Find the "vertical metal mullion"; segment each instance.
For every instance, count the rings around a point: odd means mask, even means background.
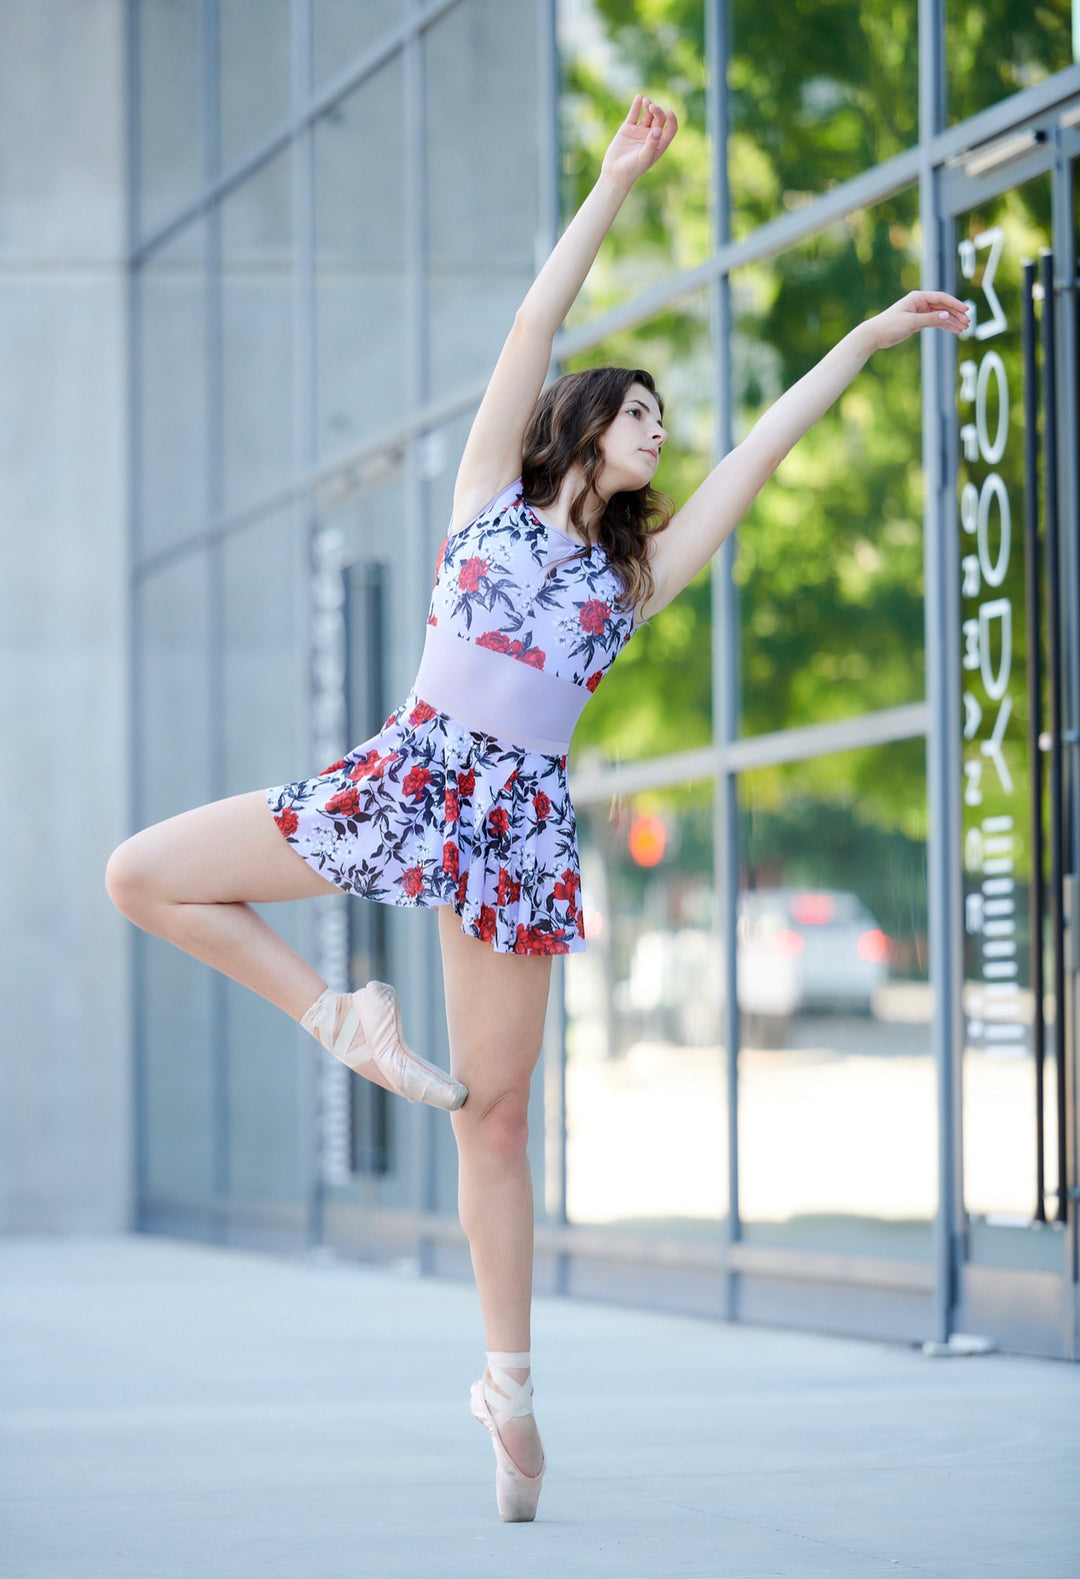
[[[953,512],[948,494],[950,468],[944,445],[950,422],[944,344],[939,336],[922,335],[922,436],[925,485],[924,518],[925,632],[927,687],[930,721],[927,745],[928,834],[927,847],[929,960],[934,1005],[931,1032],[938,1102],[938,1208],[935,1221],[932,1338],[943,1343],[949,1337],[955,1308],[960,1194],[960,1107],[957,1066],[959,995],[957,916],[959,912],[959,804],[955,752],[960,733],[952,658],[957,649],[958,591],[952,543]],[[930,157],[930,141],[945,125],[946,100],[943,0],[919,0],[918,21],[920,174],[919,197],[923,233],[921,271],[924,289],[940,288],[952,278],[939,201],[939,184]]]
[[[141,408],[140,387],[141,335],[140,294],[142,273],[128,262],[126,281],[127,321],[127,581],[128,595],[127,686],[129,762],[127,766],[128,820],[132,829],[141,826],[142,798],[139,765],[143,761],[141,629],[140,583],[135,575],[140,531],[139,515],[142,492],[142,452],[138,414]],[[146,1044],[146,933],[132,928],[130,963],[132,991],[130,1019],[133,1114],[132,1159],[133,1227],[140,1228],[149,1186],[148,1079]],[[137,248],[140,223],[139,187],[142,167],[139,147],[141,78],[139,15],[137,0],[127,0],[125,15],[127,106],[127,244],[129,261]]]
[[[740,1025],[736,981],[738,862],[738,782],[735,773],[724,772],[714,780],[714,879],[717,897],[718,944],[721,950],[721,1035],[726,1051],[726,1090],[728,1209],[725,1232],[728,1244],[741,1239],[738,1127]],[[738,613],[734,579],[735,543],[730,536],[714,559],[711,580],[712,609],[711,630],[713,739],[725,745],[738,735]],[[706,10],[706,45],[709,89],[707,111],[713,162],[712,205],[712,239],[718,251],[730,238],[730,192],[727,159],[729,104],[726,73],[734,18],[728,0],[718,0]],[[715,351],[714,385],[715,419],[713,446],[715,464],[733,445],[730,279],[725,275],[716,278],[712,290],[712,316]],[[723,1277],[723,1314],[730,1320],[738,1315],[737,1275],[729,1269]]]
[[[223,509],[221,230],[220,204],[212,204],[206,211],[206,367],[207,520],[218,519]],[[223,1240],[228,1238],[230,1149],[228,1062],[227,979],[215,973],[211,986],[212,1105],[212,1193],[216,1208],[215,1236]],[[208,694],[206,698],[210,791],[216,798],[224,795],[224,598],[221,541],[215,542],[206,551],[205,571],[208,606]],[[202,84],[201,107],[204,143],[203,185],[210,188],[219,172],[220,112],[217,0],[201,0]]]
[[[413,29],[404,47],[404,74],[407,349],[409,414],[413,422],[426,401],[429,383],[428,255],[426,214],[428,183],[426,136],[424,48],[420,0],[412,0]],[[424,628],[428,485],[421,479],[418,452],[422,436],[414,425],[407,448],[405,494],[407,554],[404,567],[409,609],[415,613],[417,630]],[[417,1211],[422,1217],[435,1209],[437,1194],[437,1172],[435,1110],[425,1105],[414,1117],[415,1154],[413,1172]],[[440,979],[437,937],[430,926],[421,931],[413,962],[426,986],[422,1004],[423,1034],[430,1045],[434,1040],[438,1009],[436,988]],[[423,1230],[418,1236],[417,1250],[421,1273],[432,1271],[435,1244]]]
[[[1059,474],[1062,624],[1063,748],[1065,775],[1065,827],[1068,910],[1065,935],[1067,950],[1066,1000],[1059,1011],[1066,1017],[1066,1118],[1065,1179],[1069,1209],[1065,1240],[1065,1355],[1074,1359],[1080,1356],[1080,1298],[1078,1257],[1077,1188],[1079,1183],[1077,1149],[1077,1073],[1080,972],[1080,774],[1080,620],[1077,615],[1076,590],[1080,585],[1080,428],[1080,347],[1077,303],[1076,158],[1067,153],[1059,133],[1056,154],[1053,248],[1062,287],[1057,302],[1058,319],[1060,440],[1058,446]]]
[[[316,371],[314,253],[314,125],[302,118],[311,98],[313,81],[311,0],[291,0],[291,87],[290,106],[294,129],[291,151],[292,257],[292,442],[294,475],[310,474],[316,463]],[[301,1110],[298,1117],[306,1183],[305,1215],[307,1244],[313,1248],[324,1240],[325,1206],[327,1180],[323,1154],[325,1061],[307,1044],[299,1060]],[[315,524],[311,499],[303,495],[292,506],[290,528],[307,550],[304,563],[311,564],[310,541]],[[318,915],[329,905],[346,906],[347,900],[320,900],[321,911],[313,918],[312,939],[317,935]],[[306,629],[303,651],[311,652]]]
[[[537,273],[558,239],[560,228],[560,66],[557,29],[557,0],[537,0],[538,94],[537,117],[538,179],[538,204],[534,268]],[[566,977],[565,960],[554,959],[545,1030],[543,1064],[545,1086],[544,1117],[544,1189],[542,1193],[548,1220],[565,1226],[568,1222],[567,1197]],[[569,1293],[571,1268],[569,1252],[563,1247],[555,1253],[554,1288],[560,1294]]]

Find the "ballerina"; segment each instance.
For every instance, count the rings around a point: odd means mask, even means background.
[[[526,1152],[529,1083],[541,1049],[552,956],[584,949],[577,843],[566,775],[567,749],[579,713],[637,627],[680,593],[717,551],[788,451],[842,393],[872,353],[931,325],[958,334],[968,326],[965,306],[942,292],[916,292],[854,329],[773,405],[676,513],[652,485],[666,434],[660,395],[646,370],[607,367],[564,375],[545,388],[554,339],[632,185],[661,159],[677,131],[675,116],[639,93],[607,150],[598,180],[538,274],[515,317],[471,429],[457,474],[452,518],[438,561],[421,665],[412,691],[379,733],[312,778],[202,806],[137,833],[114,852],[106,872],[109,895],[129,918],[275,1003],[357,1073],[401,1095],[451,1111],[459,1158],[459,1210],[469,1243],[483,1317],[487,1364],[471,1393],[471,1410],[492,1434],[498,1511],[506,1522],[534,1519],[546,1464],[532,1409],[530,1338],[534,1202]],[[388,904],[437,907],[452,1073],[408,1048],[393,987],[375,981],[350,994],[337,994],[250,906],[345,891]]]

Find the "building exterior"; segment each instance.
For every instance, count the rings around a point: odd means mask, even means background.
[[[960,346],[932,336],[875,357],[831,413],[789,457],[710,570],[633,642],[586,710],[571,759],[590,950],[558,966],[532,1124],[539,1286],[742,1318],[926,1341],[962,1332],[1042,1354],[1080,1353],[1076,1211],[1077,852],[1080,848],[1080,525],[1077,502],[1077,305],[1080,20],[1067,2],[835,0],[813,8],[735,0],[151,0],[54,4],[6,12],[42,96],[58,57],[95,62],[98,99],[126,79],[126,124],[95,157],[109,308],[89,315],[112,382],[80,417],[79,475],[107,470],[92,584],[71,543],[25,550],[28,582],[97,601],[100,714],[71,707],[82,650],[53,679],[67,734],[109,784],[130,784],[83,844],[75,900],[88,911],[72,949],[95,992],[84,1030],[107,1190],[56,1170],[79,1107],[57,1119],[57,1074],[14,1061],[26,1155],[3,1199],[10,1228],[132,1223],[149,1231],[416,1260],[422,1271],[466,1273],[449,1125],[361,1083],[262,1002],[106,915],[85,848],[205,800],[307,775],[374,731],[412,682],[457,459],[499,343],[535,269],[596,170],[608,134],[637,85],[678,108],[682,127],[668,161],[634,192],[557,347],[562,368],[612,360],[655,372],[671,429],[660,482],[679,501],[775,397],[852,325],[922,281],[971,299],[976,325]],[[398,984],[413,1042],[445,1058],[435,929],[429,914],[341,899],[276,909],[275,920],[338,988],[380,975]],[[22,980],[42,985],[56,919],[47,908],[22,936]],[[26,1021],[25,1046],[66,1035],[81,1000],[74,994]],[[115,1015],[131,981],[130,1082]],[[90,156],[80,148],[56,177],[63,196]],[[44,642],[28,627],[14,653],[26,663]],[[66,267],[65,312],[89,287]],[[86,390],[87,370],[67,361],[60,382]],[[95,926],[109,969],[93,968]]]

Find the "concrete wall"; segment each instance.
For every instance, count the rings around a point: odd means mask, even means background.
[[[128,930],[107,901],[101,875],[109,850],[127,832],[126,483],[125,127],[123,0],[4,0],[0,7],[0,397],[0,779],[5,824],[0,861],[0,1231],[71,1231],[126,1227],[129,1220],[131,1161]]]

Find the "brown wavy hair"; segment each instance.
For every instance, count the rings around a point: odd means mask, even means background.
[[[654,582],[649,562],[649,537],[666,527],[675,508],[671,499],[649,485],[638,490],[613,494],[592,529],[585,525],[584,510],[604,465],[599,440],[618,413],[628,390],[634,383],[642,385],[656,398],[662,415],[663,403],[651,375],[642,369],[603,366],[560,376],[541,394],[523,437],[522,490],[526,502],[540,509],[555,502],[567,472],[577,463],[583,470],[585,483],[570,505],[569,517],[575,529],[588,543],[600,543],[624,585],[618,603],[623,610],[639,607],[653,594]]]

